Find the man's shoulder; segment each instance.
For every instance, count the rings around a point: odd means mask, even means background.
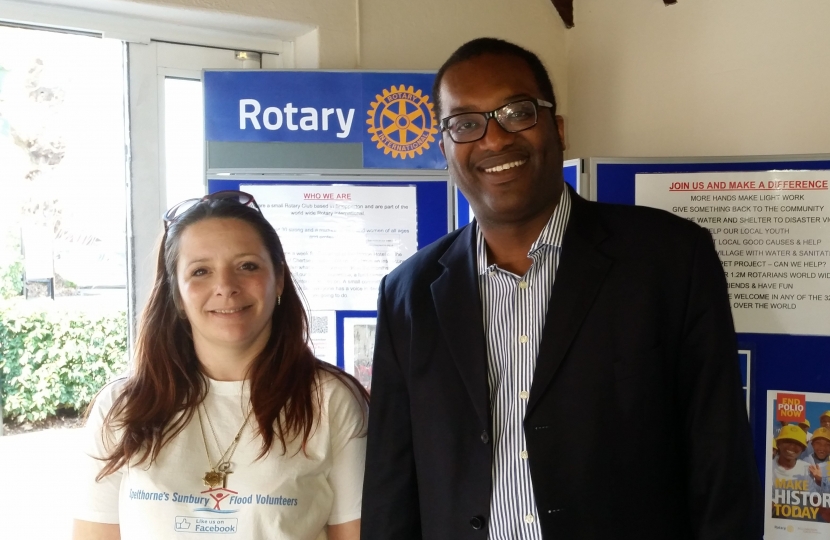
[[[682,251],[693,248],[701,239],[710,235],[701,226],[689,220],[660,209],[642,206],[583,201],[580,205],[581,220],[599,224],[606,232],[612,243],[628,248],[647,250],[653,252],[654,246],[674,246]]]
[[[419,250],[391,272],[385,278],[386,288],[392,290],[399,289],[404,291],[416,289],[422,286],[430,284],[443,272],[444,268],[439,261],[459,238],[472,225],[468,225],[449,233]]]

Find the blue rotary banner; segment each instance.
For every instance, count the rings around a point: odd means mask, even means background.
[[[368,168],[427,169],[443,169],[447,166],[438,146],[438,123],[434,114],[431,88],[434,78],[432,73],[288,71],[287,71],[205,71],[204,76],[205,131],[206,141],[242,142],[361,143],[363,151],[363,167]]]

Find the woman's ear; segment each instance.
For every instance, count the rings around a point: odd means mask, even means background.
[[[275,291],[277,295],[278,301],[278,306],[282,295],[284,290],[285,268],[284,262],[280,262],[279,267],[275,269]]]

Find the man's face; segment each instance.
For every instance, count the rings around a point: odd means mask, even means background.
[[[443,132],[440,146],[447,159],[450,174],[470,203],[476,216],[481,223],[504,224],[525,222],[543,213],[552,211],[557,203],[563,187],[562,166],[563,157],[561,120],[553,117],[550,109],[539,108],[537,124],[532,128],[516,133],[506,133],[494,119],[490,119],[485,136],[477,141],[466,143],[455,143],[447,132]],[[514,101],[530,98],[541,99],[542,95],[529,66],[522,59],[505,55],[482,55],[452,66],[445,73],[440,86],[441,108],[440,114],[445,117],[462,112],[488,112]]]
[[[797,425],[800,428],[806,433],[807,433],[809,428],[808,427],[806,424],[801,423]]]
[[[812,441],[812,445],[814,453],[820,460],[826,459],[830,453],[830,440],[822,438],[814,438]]]
[[[820,423],[821,427],[825,428],[830,429],[830,416],[822,416],[820,419]]]

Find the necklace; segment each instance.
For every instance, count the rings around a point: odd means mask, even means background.
[[[231,459],[237,447],[243,431],[253,411],[253,407],[246,415],[242,425],[231,443],[221,455],[215,465],[212,464],[207,438],[205,432],[200,408],[197,405],[197,412],[207,458],[210,470],[205,473],[203,477],[203,481],[204,485],[212,489],[221,485],[222,489],[227,487],[227,476],[233,472]],[[213,435],[218,450],[221,451],[221,446],[204,403],[200,406],[203,408]]]

